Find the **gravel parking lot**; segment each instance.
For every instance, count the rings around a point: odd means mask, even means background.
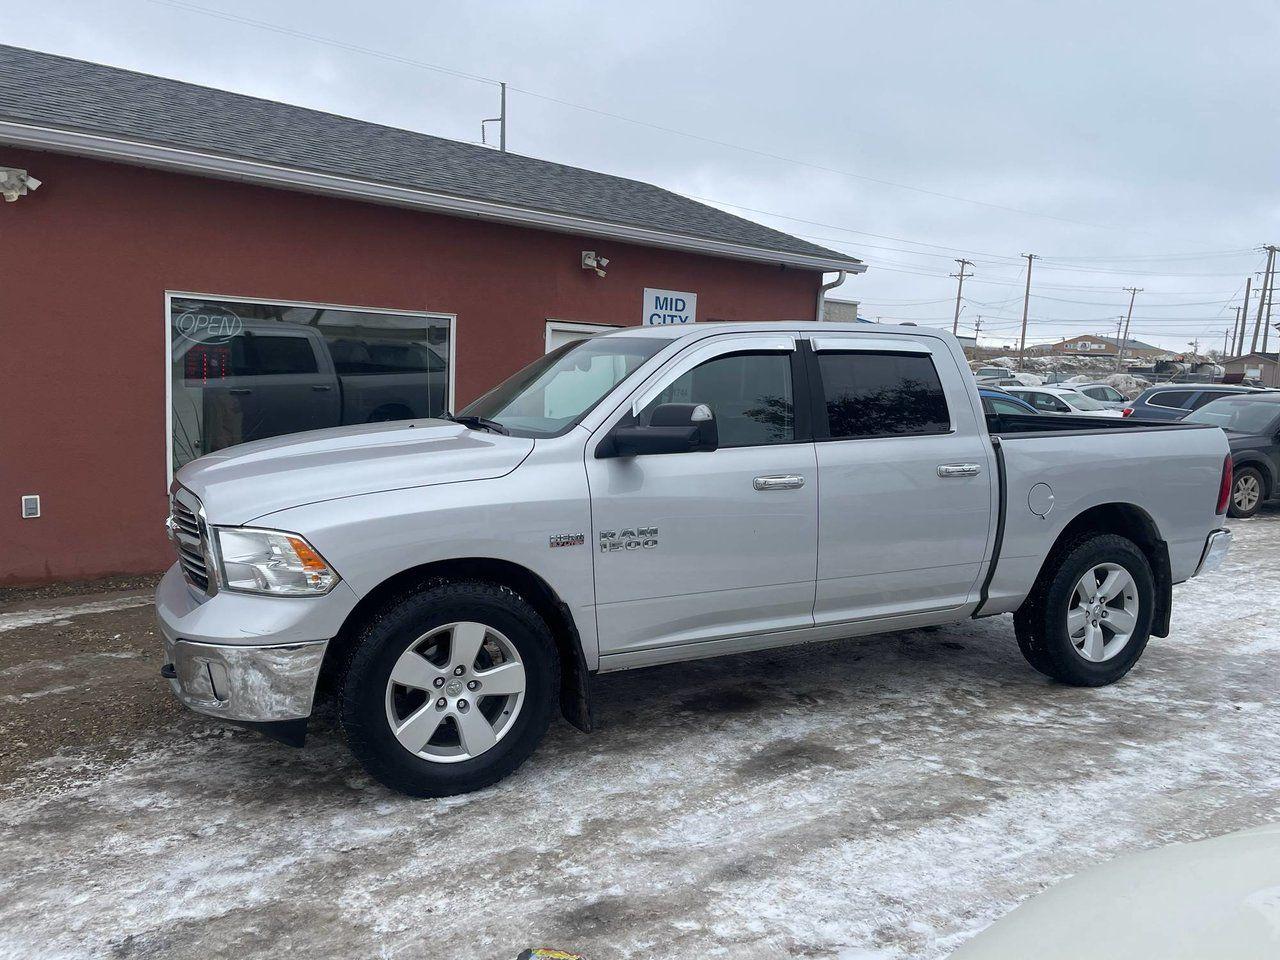
[[[411,801],[387,792],[364,776],[323,721],[305,751],[292,750],[182,711],[157,676],[160,659],[144,592],[12,600],[0,607],[0,951],[3,957],[513,957],[527,945],[558,946],[597,960],[640,957],[938,957],[1043,886],[1118,853],[1254,826],[1280,816],[1280,509],[1252,521],[1234,523],[1237,545],[1224,570],[1176,588],[1173,636],[1154,642],[1130,678],[1109,689],[1081,690],[1052,685],[1031,671],[1016,650],[1010,618],[603,677],[598,683],[600,731],[589,737],[558,723],[533,761],[496,789],[445,801]]]

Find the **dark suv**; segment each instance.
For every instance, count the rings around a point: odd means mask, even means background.
[[[1225,385],[1189,384],[1165,384],[1148,388],[1123,410],[1123,416],[1137,419],[1174,421],[1182,419],[1189,413],[1220,397],[1255,392],[1253,388]]]

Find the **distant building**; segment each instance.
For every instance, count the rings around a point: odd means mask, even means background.
[[[1071,337],[1055,343],[1040,345],[1034,348],[1036,353],[1058,356],[1091,357],[1116,357],[1119,352],[1122,341],[1116,338],[1093,334],[1086,334]],[[1173,353],[1151,344],[1130,338],[1124,348],[1124,356],[1128,358],[1154,360],[1172,357]]]
[[[860,318],[858,317],[859,301],[845,300],[826,298],[823,304],[823,320],[833,322],[857,322]]]
[[[1225,382],[1239,382],[1243,380],[1257,380],[1269,387],[1280,387],[1280,354],[1273,352],[1252,352],[1241,356],[1229,358],[1222,361]]]

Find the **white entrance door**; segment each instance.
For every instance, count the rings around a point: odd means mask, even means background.
[[[587,339],[619,328],[615,326],[596,324],[548,320],[546,324],[545,345],[545,352],[549,353],[567,343]]]

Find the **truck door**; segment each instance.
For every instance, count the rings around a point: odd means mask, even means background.
[[[809,369],[819,403],[815,404],[814,424],[819,480],[819,537],[815,618],[817,625],[955,608],[965,604],[976,588],[991,530],[993,510],[992,468],[988,446],[970,401],[966,376],[943,341],[919,336],[888,337],[831,336],[813,338]]]
[[[206,452],[243,442],[339,425],[341,396],[320,332],[261,324],[259,329],[248,329],[229,343],[229,375],[208,384],[203,393]]]
[[[592,436],[585,453],[590,495],[600,654],[605,656],[811,626],[817,541],[815,451],[795,402],[803,379],[793,335],[750,335],[719,336],[693,346],[646,384]],[[721,443],[716,451],[595,459],[595,447],[620,420],[630,417],[641,423],[661,403],[702,403],[712,407]]]

